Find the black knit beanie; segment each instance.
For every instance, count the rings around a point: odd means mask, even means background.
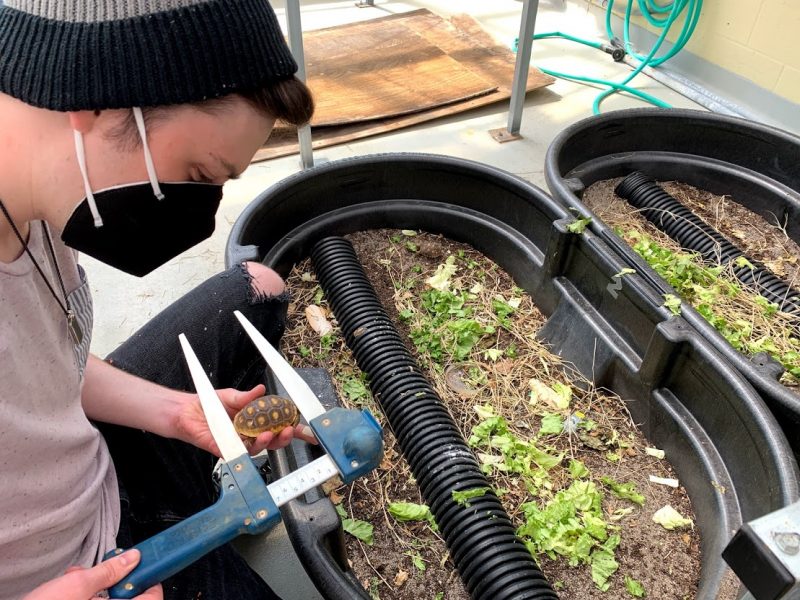
[[[123,108],[188,103],[222,96],[236,91],[256,89],[269,82],[291,77],[297,69],[268,0],[6,0],[0,7],[0,91],[34,106],[61,111]]]

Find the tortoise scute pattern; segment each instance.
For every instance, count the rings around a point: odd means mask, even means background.
[[[250,437],[256,437],[261,433],[269,431],[277,434],[288,426],[293,427],[299,423],[300,414],[296,407],[289,399],[273,395],[268,395],[254,400],[249,403],[238,412],[234,418],[234,426],[240,434]]]

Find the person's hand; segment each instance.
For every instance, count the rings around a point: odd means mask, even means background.
[[[190,443],[219,457],[220,453],[207,424],[199,399],[196,395],[190,395],[179,411],[176,420],[176,438]],[[287,427],[277,435],[270,432],[261,433],[249,446],[249,452],[254,455],[266,449],[276,449],[284,447],[290,443],[293,437],[312,443],[317,443],[312,431],[308,426],[298,424],[295,428]],[[248,403],[266,393],[265,386],[260,384],[248,391],[240,391],[229,388],[216,390],[219,397],[231,418]],[[241,436],[247,440],[253,439]]]
[[[23,600],[87,600],[101,598],[100,593],[122,580],[129,573],[133,570],[140,560],[140,554],[138,550],[130,550],[120,555],[103,562],[91,568],[72,567],[62,576],[45,583],[35,589],[23,598]],[[160,584],[149,589],[142,594],[134,597],[139,600],[163,600],[162,588]]]

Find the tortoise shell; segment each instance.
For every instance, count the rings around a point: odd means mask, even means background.
[[[277,435],[286,427],[293,427],[299,423],[300,415],[298,409],[289,399],[273,395],[267,395],[253,400],[241,409],[235,416],[233,421],[236,431],[244,436],[256,438],[262,432],[270,431]]]

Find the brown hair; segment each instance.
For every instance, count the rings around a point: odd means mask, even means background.
[[[229,95],[190,104],[199,110],[216,115],[227,107],[235,94],[243,98],[260,113],[288,124],[299,126],[309,122],[314,112],[314,99],[308,87],[297,76],[269,83],[255,90],[242,90]],[[132,111],[125,116],[121,123],[108,133],[108,137],[128,148],[134,148],[141,144]],[[169,118],[171,106],[159,106],[155,107],[141,107],[147,129],[156,126],[158,122]]]
[[[288,124],[299,126],[308,123],[313,115],[315,106],[313,97],[307,86],[295,76],[250,92],[240,92],[239,94],[257,110],[273,117]],[[225,97],[219,100],[224,101]]]

